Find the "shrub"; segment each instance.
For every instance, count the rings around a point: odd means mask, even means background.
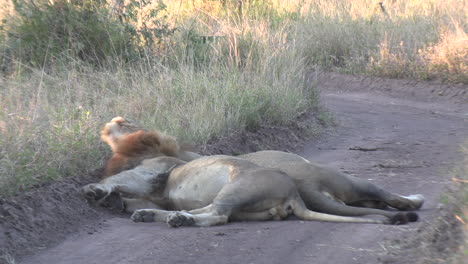
[[[111,8],[106,0],[94,0],[72,1],[60,0],[51,2],[47,1],[23,1],[13,0],[14,14],[3,20],[2,33],[6,48],[5,53],[8,58],[7,62],[16,61],[39,67],[56,62],[79,59],[95,65],[101,65],[108,60],[131,61],[137,59],[143,48],[153,48],[155,43],[160,44],[162,39],[174,32],[159,14],[166,8],[162,3],[148,8],[148,1],[131,1],[127,4]]]

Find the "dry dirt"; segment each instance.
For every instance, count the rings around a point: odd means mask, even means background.
[[[198,149],[204,153],[240,153],[269,148],[294,151],[309,159],[334,166],[350,174],[367,179],[391,191],[403,194],[421,193],[428,199],[419,214],[422,220],[405,226],[304,222],[293,219],[280,222],[242,222],[207,228],[186,228],[172,229],[163,224],[133,223],[126,215],[90,207],[77,191],[80,186],[91,181],[96,175],[47,184],[19,196],[0,200],[0,255],[7,253],[19,263],[263,263],[406,263],[443,262],[457,250],[461,234],[459,225],[448,207],[440,205],[440,194],[451,185],[449,172],[461,158],[461,154],[457,152],[459,145],[468,135],[468,86],[349,76],[338,74],[323,74],[318,77],[324,103],[335,116],[338,126],[328,130],[320,137],[311,141],[303,141],[311,135],[307,132],[316,128],[317,117],[312,113],[305,113],[285,127],[265,126],[256,132],[237,133],[214,141]]]

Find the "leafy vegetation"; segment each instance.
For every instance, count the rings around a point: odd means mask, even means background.
[[[148,3],[144,1],[131,1],[127,4],[123,4],[118,10],[109,8],[106,1],[87,0],[79,1],[25,1],[11,0],[14,14],[4,19],[2,27],[5,50],[4,51],[4,67],[13,62],[19,62],[34,67],[40,67],[49,66],[58,62],[67,62],[78,59],[96,65],[100,65],[109,59],[113,61],[117,60],[128,61],[139,59],[142,48],[153,48],[155,43],[160,44],[163,38],[172,35],[175,29],[171,28],[159,14],[164,11],[165,7],[162,3],[148,8]]]

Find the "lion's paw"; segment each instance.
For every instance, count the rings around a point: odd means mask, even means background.
[[[88,201],[93,202],[98,201],[104,198],[110,194],[110,192],[104,188],[102,188],[101,184],[88,184],[82,188],[82,191],[85,197]]]
[[[131,219],[135,222],[154,222],[155,217],[155,213],[150,209],[139,209],[141,210],[137,210],[131,215]]]
[[[167,224],[171,227],[190,226],[194,224],[195,223],[194,219],[190,215],[186,213],[177,212],[168,216],[166,220]]]
[[[424,197],[424,196],[420,194],[415,194],[417,195],[410,195],[405,197],[411,201],[411,205],[409,209],[410,210],[416,210],[421,208],[424,203],[425,198]]]
[[[112,192],[99,202],[99,205],[103,207],[107,208],[111,210],[119,212],[123,212],[125,209],[125,205],[120,193],[114,192]]]
[[[416,213],[412,212],[406,212],[408,213],[400,212],[389,218],[387,224],[400,225],[406,224],[410,222],[414,222],[418,221],[419,217]]]

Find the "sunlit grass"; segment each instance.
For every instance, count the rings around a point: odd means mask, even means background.
[[[237,1],[226,1],[229,8],[225,8],[220,1],[167,1],[169,15],[182,32],[190,32],[198,36],[228,36],[235,44],[250,35],[254,36],[250,42],[257,42],[263,45],[276,30],[283,30],[285,26],[290,27],[286,40],[296,42],[304,58],[309,64],[322,66],[330,70],[335,70],[349,73],[366,74],[399,78],[438,79],[443,81],[468,83],[468,57],[467,53],[468,41],[466,34],[468,27],[467,19],[468,5],[464,0],[441,1],[437,0],[409,0],[377,1],[365,0],[295,1],[244,1],[241,13]],[[240,48],[234,45],[233,50]]]
[[[461,223],[464,231],[462,244],[458,249],[457,254],[453,258],[452,263],[463,263],[463,261],[467,259],[468,255],[468,140],[462,146],[462,151],[465,157],[460,167],[455,175],[458,178],[453,178],[458,184],[459,190],[455,195],[454,199],[457,204],[457,211],[455,216]]]
[[[99,141],[99,128],[117,114],[128,117],[148,127],[161,129],[190,144],[203,143],[212,136],[257,125],[261,122],[285,122],[307,108],[316,106],[318,99],[311,80],[307,79],[313,69],[318,68],[356,74],[367,74],[401,78],[438,79],[443,81],[467,83],[467,24],[468,4],[462,0],[399,0],[385,1],[357,0],[303,1],[259,0],[243,1],[242,7],[235,1],[184,1],[166,0],[168,23],[177,28],[176,32],[165,39],[164,46],[157,54],[145,53],[141,61],[129,63],[117,58],[111,58],[100,67],[90,66],[73,57],[52,58],[51,66],[33,68],[25,62],[8,57],[8,70],[0,78],[0,190],[11,193],[23,187],[49,179],[85,173],[101,166],[107,150]],[[1,9],[7,5],[0,5],[0,17],[11,13],[11,9]],[[4,55],[5,45],[0,45],[0,54]]]
[[[0,115],[0,188],[4,194],[11,193],[32,184],[69,175],[79,175],[100,167],[109,149],[99,141],[99,129],[114,116],[121,115],[136,121],[151,129],[159,129],[177,137],[180,141],[192,144],[200,144],[215,136],[234,130],[241,130],[247,127],[255,127],[262,123],[280,123],[292,119],[298,114],[317,105],[318,99],[315,88],[307,78],[306,69],[300,60],[290,60],[295,54],[285,49],[283,54],[273,54],[262,57],[269,67],[258,68],[254,73],[213,61],[198,70],[191,64],[181,63],[174,69],[151,63],[111,70],[97,70],[83,66],[58,72],[33,71],[23,75],[1,78],[0,106],[3,110]]]
[[[451,223],[449,227],[441,230],[440,233],[449,233],[450,237],[459,237],[456,247],[453,247],[453,254],[449,256],[446,262],[454,264],[465,263],[468,256],[468,140],[465,140],[465,142],[461,144],[461,153],[464,157],[459,164],[453,168],[450,174],[452,178],[452,183],[450,186],[450,191],[446,191],[441,197],[441,200],[448,211],[448,219],[444,219],[446,224]]]

